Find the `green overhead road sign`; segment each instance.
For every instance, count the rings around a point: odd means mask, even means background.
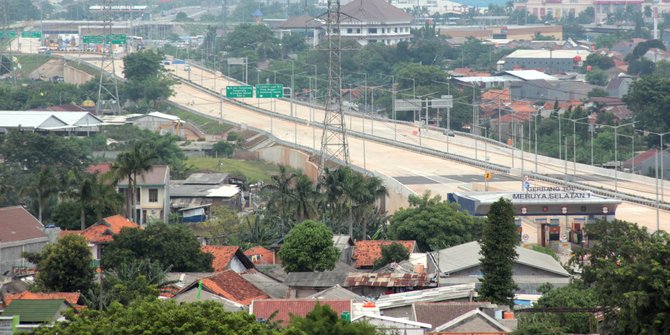
[[[110,34],[108,35],[107,36],[107,40],[111,42],[111,44],[120,45],[125,45],[127,36],[124,34]]]
[[[22,31],[21,33],[21,37],[24,38],[41,38],[42,35],[40,31]]]
[[[7,38],[16,38],[17,34],[16,31],[0,31],[0,39]]]
[[[104,37],[102,36],[98,36],[93,35],[89,36],[83,36],[82,38],[82,42],[85,44],[103,44],[104,42]]]
[[[252,98],[253,96],[253,86],[226,86],[226,97],[231,98]]]
[[[256,98],[283,98],[283,88],[282,84],[257,84],[256,87]]]

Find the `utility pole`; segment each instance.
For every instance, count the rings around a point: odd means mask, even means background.
[[[112,16],[111,12],[112,0],[102,0],[103,42],[100,70],[100,75],[98,91],[98,98],[96,104],[96,114],[100,115],[102,113],[103,101],[108,102],[112,114],[121,114],[120,104],[113,52],[112,36],[113,32],[112,23]]]

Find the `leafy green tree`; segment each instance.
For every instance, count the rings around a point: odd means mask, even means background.
[[[652,61],[645,59],[636,59],[629,62],[628,74],[635,75],[645,76],[652,75],[655,70],[655,65]]]
[[[275,38],[271,29],[264,25],[260,25],[244,23],[235,27],[233,31],[227,34],[223,42],[223,49],[228,52],[231,56],[247,56],[251,55],[253,58],[263,60],[269,57],[275,57],[279,56],[279,40]]]
[[[244,312],[233,313],[225,311],[222,304],[210,301],[204,302],[179,304],[173,300],[139,300],[126,307],[119,303],[112,303],[106,311],[102,311],[87,309],[78,314],[71,313],[67,316],[68,322],[57,322],[51,327],[41,327],[36,330],[35,335],[77,335],[81,334],[100,335],[173,334],[247,335],[249,334],[262,335],[279,334],[262,323],[256,322],[254,316]]]
[[[615,66],[614,61],[609,57],[605,55],[601,55],[596,53],[591,53],[593,54],[588,55],[584,63],[585,65],[589,65],[594,68],[598,68],[602,70],[606,70]]]
[[[138,177],[141,177],[152,169],[152,160],[157,158],[156,151],[151,147],[140,142],[135,144],[131,151],[121,153],[117,157],[116,162],[113,163],[112,170],[115,177],[114,183],[116,184],[125,178],[127,182],[126,195],[126,216],[134,222],[138,222],[137,214],[135,210],[136,188]]]
[[[608,80],[608,77],[607,72],[604,71],[599,69],[593,69],[592,71],[588,72],[587,71],[586,78],[587,82],[591,83],[590,84],[603,86],[607,84]]]
[[[398,263],[405,260],[409,260],[410,253],[402,244],[394,242],[388,245],[381,245],[381,251],[382,257],[374,262],[374,268],[380,268],[388,264],[393,263]]]
[[[604,89],[600,88],[595,88],[590,91],[589,92],[587,95],[589,98],[596,97],[604,97],[608,96],[608,94]]]
[[[281,50],[283,54],[287,55],[293,53],[298,53],[307,50],[309,46],[307,44],[303,35],[299,34],[290,34],[288,35],[284,35],[281,40]]]
[[[628,93],[623,99],[629,109],[636,111],[635,118],[640,128],[662,133],[670,129],[670,116],[667,107],[670,102],[670,80],[655,76],[643,77],[633,83],[630,88]]]
[[[480,237],[482,228],[481,222],[463,211],[459,210],[458,206],[442,200],[440,196],[431,197],[428,191],[422,196],[410,195],[408,200],[410,208],[397,210],[390,219],[389,232],[389,238],[397,240],[416,240],[420,251],[430,251],[449,247],[476,240]]]
[[[577,15],[576,22],[579,24],[593,24],[595,20],[595,11],[594,7],[587,7],[586,9],[581,12]]]
[[[480,289],[478,291],[480,300],[513,306],[514,291],[518,288],[512,278],[514,261],[518,256],[515,249],[519,242],[514,219],[514,210],[510,200],[502,198],[492,204],[488,216],[488,220],[484,226],[481,242],[481,269],[483,276]]]
[[[126,264],[133,260],[140,259],[146,259],[158,261],[164,267],[170,266],[174,271],[189,272],[202,272],[211,271],[212,254],[201,252],[199,243],[194,235],[183,225],[169,225],[162,223],[149,224],[145,229],[122,229],[106,247],[101,260],[101,266],[105,269],[114,269],[121,264]]]
[[[235,211],[225,206],[212,206],[210,218],[207,221],[190,225],[189,227],[197,237],[205,238],[208,244],[223,245],[237,245],[240,241],[237,239],[240,232],[240,219]]]
[[[127,80],[142,81],[148,78],[158,76],[162,71],[161,62],[164,56],[159,53],[157,53],[152,50],[147,49],[134,53],[129,54],[123,58],[124,66],[123,72],[124,76]]]
[[[225,157],[231,157],[234,152],[234,146],[227,141],[220,141],[216,143],[215,143],[213,147],[213,151],[218,155]]]
[[[29,261],[36,264],[38,271],[36,281],[36,287],[49,291],[66,292],[78,292],[85,291],[92,287],[95,271],[92,265],[92,258],[91,253],[86,241],[83,237],[76,235],[66,235],[60,239],[57,243],[47,245],[40,253],[29,253],[24,255]]]
[[[582,277],[586,285],[592,288],[600,299],[600,306],[604,308],[605,318],[603,333],[611,334],[661,334],[670,332],[670,319],[668,315],[670,304],[667,293],[670,288],[670,235],[662,231],[649,234],[645,228],[624,221],[614,220],[609,222],[601,220],[586,227],[588,238],[599,241],[586,250],[579,251],[575,256],[576,263],[582,266]],[[588,263],[583,261],[588,251]]]
[[[669,62],[665,60],[661,60],[657,62],[656,63],[654,75],[656,75],[662,78],[666,79],[670,79],[670,62]]]
[[[649,49],[656,48],[663,50],[667,50],[665,46],[661,40],[652,39],[650,40],[644,41],[637,44],[633,50],[632,53],[626,56],[626,61],[630,61],[639,59],[645,54],[646,54]]]
[[[178,12],[175,17],[175,21],[178,22],[186,22],[193,21],[193,19],[189,17],[188,16],[186,13],[182,12]]]
[[[317,303],[313,310],[304,318],[292,316],[290,326],[284,331],[284,335],[370,335],[381,334],[372,325],[365,323],[352,323],[344,321],[328,305],[321,305]]]
[[[295,226],[284,239],[284,243],[279,252],[279,256],[282,260],[285,271],[290,272],[304,272],[332,270],[339,257],[339,251],[333,246],[332,233],[324,224],[307,220]]]

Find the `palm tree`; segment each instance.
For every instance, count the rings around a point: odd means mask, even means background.
[[[86,229],[85,214],[86,210],[90,205],[93,199],[93,186],[95,183],[95,176],[84,172],[70,171],[66,177],[68,185],[72,185],[66,193],[68,197],[78,200],[80,205],[80,226],[81,230]]]
[[[295,210],[295,215],[296,222],[301,222],[305,220],[309,220],[316,219],[318,216],[317,204],[318,195],[311,180],[305,174],[299,174],[295,180],[295,183],[292,194],[293,202]]]
[[[342,187],[342,173],[340,169],[331,170],[326,166],[317,186],[317,190],[322,194],[323,194],[321,207],[325,217],[325,221],[330,224],[333,231],[339,230],[339,219],[341,218],[342,198],[344,191]]]
[[[356,194],[355,197],[361,211],[362,238],[363,240],[367,239],[367,231],[368,221],[371,216],[382,214],[377,204],[378,200],[386,196],[388,193],[381,179],[376,177],[370,177],[365,179],[364,184],[362,188],[363,192]]]
[[[268,203],[268,209],[275,212],[279,215],[281,224],[281,233],[283,237],[284,227],[288,225],[289,218],[292,211],[293,203],[293,191],[291,187],[297,175],[288,172],[285,166],[279,166],[279,175],[271,176],[271,183],[264,186],[264,189],[272,190],[272,194]]]
[[[41,167],[39,171],[31,177],[29,185],[23,188],[20,193],[21,197],[31,194],[35,196],[38,203],[38,218],[40,222],[43,222],[43,216],[48,198],[52,195],[58,193],[60,189],[60,181],[54,168],[48,165],[46,165]]]

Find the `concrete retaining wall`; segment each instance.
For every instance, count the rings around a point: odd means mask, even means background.
[[[300,170],[313,181],[316,182],[318,177],[318,167],[309,160],[309,155],[298,150],[282,146],[272,146],[274,147],[265,148],[258,150],[259,156],[260,159],[271,163],[288,166]]]
[[[83,84],[95,78],[91,75],[83,71],[70,66],[66,64],[64,67],[64,72],[63,74],[64,82],[71,84]]]

